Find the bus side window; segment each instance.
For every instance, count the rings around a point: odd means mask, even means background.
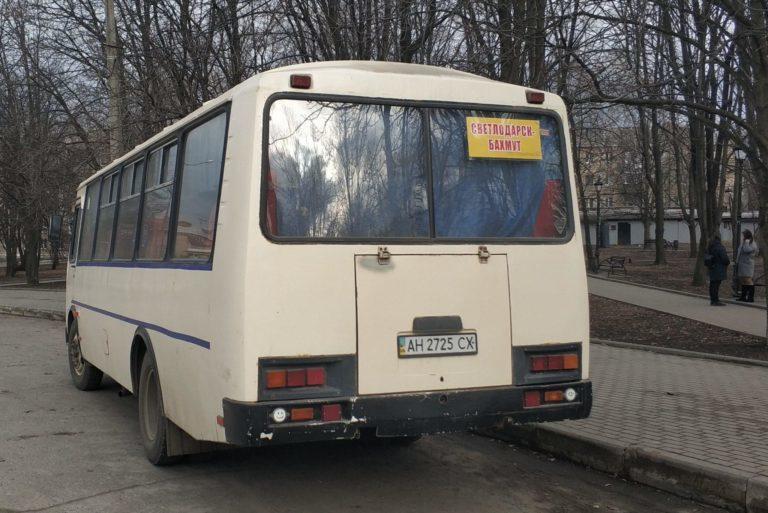
[[[109,257],[111,246],[114,221],[115,208],[118,184],[117,179],[119,173],[113,173],[104,177],[102,181],[102,188],[99,203],[99,210],[96,234],[96,241],[94,255],[94,260],[105,260]]]
[[[183,165],[181,171],[181,176],[177,224],[173,249],[173,258],[208,261],[213,248],[218,196],[222,169],[226,122],[226,113],[222,113],[203,124],[194,128],[187,134],[184,146]]]
[[[138,214],[141,189],[141,177],[143,173],[143,160],[124,166],[121,177],[120,195],[113,256],[114,260],[131,260],[133,256],[138,219]]]
[[[142,211],[139,241],[138,258],[144,260],[161,260],[165,258],[170,217],[173,179],[173,171],[176,165],[176,159],[177,145],[174,143],[151,152],[147,161],[146,174],[144,186],[144,202]]]
[[[88,185],[84,204],[83,219],[78,247],[78,253],[77,262],[91,260],[92,255],[95,230],[97,207],[97,203],[99,195],[100,181],[95,181]]]
[[[70,264],[74,264],[75,260],[76,250],[78,239],[79,232],[78,232],[80,220],[81,210],[79,205],[76,206],[73,214],[72,215],[70,226],[70,236],[69,259]]]

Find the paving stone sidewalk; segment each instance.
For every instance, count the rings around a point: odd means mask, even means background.
[[[592,344],[591,349],[591,372],[594,382],[594,403],[591,418],[548,425],[552,429],[605,439],[623,445],[636,445],[657,449],[733,469],[768,476],[768,368]]]
[[[497,433],[503,438],[525,440],[531,445],[597,468],[699,500],[738,511],[768,511],[768,368],[602,345],[592,343],[590,362],[594,391],[593,410],[588,419],[519,427],[511,426]]]
[[[588,277],[589,292],[595,295],[683,317],[728,329],[756,336],[766,336],[766,313],[764,309],[753,308],[736,304],[729,304],[724,307],[714,307],[710,305],[707,299],[649,288],[597,278]]]

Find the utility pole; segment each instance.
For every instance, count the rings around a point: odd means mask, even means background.
[[[122,81],[123,77],[121,56],[118,41],[114,4],[114,0],[105,0],[106,16],[106,46],[105,50],[108,78],[109,100],[109,113],[108,118],[109,128],[110,158],[115,159],[122,155],[124,142],[123,133],[123,86]]]

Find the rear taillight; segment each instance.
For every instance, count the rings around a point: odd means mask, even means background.
[[[530,357],[530,371],[535,373],[540,372],[563,371],[578,370],[579,366],[579,358],[578,354],[570,354],[546,355],[536,355]]]
[[[526,391],[524,394],[524,407],[527,408],[536,407],[541,405],[541,392],[537,390],[533,391]]]
[[[292,408],[290,412],[290,422],[301,422],[313,420],[315,415],[314,408],[310,407],[303,407],[299,408]]]
[[[328,405],[322,405],[322,421],[326,422],[330,422],[339,421],[342,419],[342,408],[340,404],[332,404]]]
[[[530,408],[561,403],[573,402],[577,399],[578,394],[574,388],[569,387],[565,389],[543,390],[529,390],[524,392],[523,402],[524,408]]]
[[[314,367],[310,368],[266,370],[266,389],[293,388],[298,388],[312,386],[324,386],[326,383],[326,373],[324,368],[320,367]]]

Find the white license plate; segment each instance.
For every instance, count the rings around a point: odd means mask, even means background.
[[[413,335],[401,335],[397,337],[398,349],[398,356],[402,358],[414,357],[456,355],[476,354],[478,351],[478,342],[476,333],[458,333],[453,334]]]

